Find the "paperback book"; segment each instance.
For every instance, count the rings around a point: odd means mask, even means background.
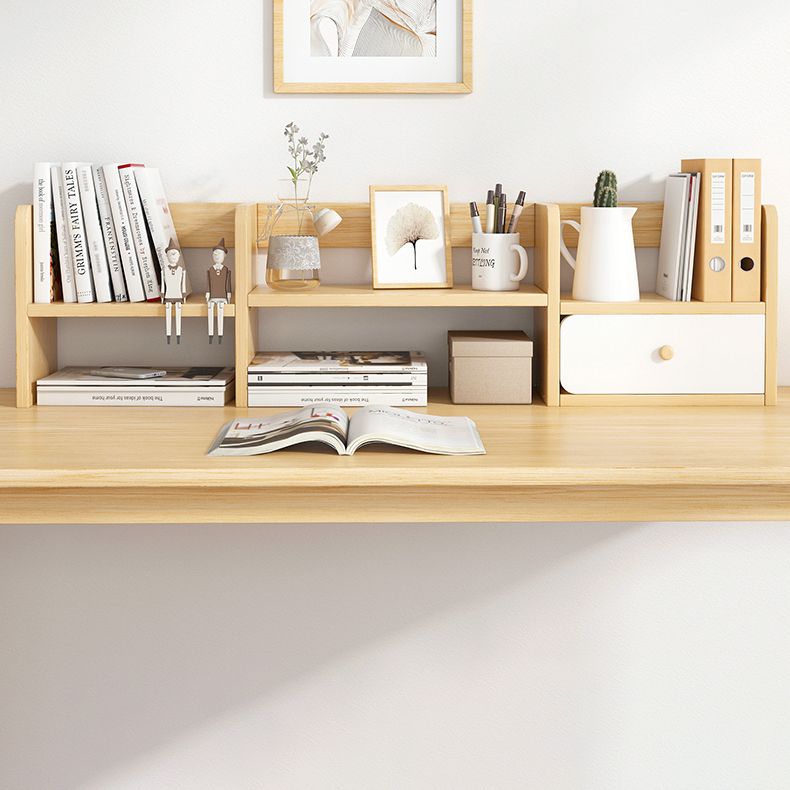
[[[352,455],[363,446],[376,443],[388,444],[427,453],[445,455],[469,455],[486,454],[474,421],[465,417],[448,417],[420,414],[395,408],[369,406],[359,410],[351,417],[343,410],[330,404],[317,404],[311,407],[289,412],[266,419],[236,418],[222,427],[208,454],[216,456],[249,456],[269,453],[299,444],[318,442],[333,448],[339,455]]]
[[[77,168],[80,163],[71,162],[63,164],[63,186],[65,194],[67,217],[67,241],[71,246],[77,301],[81,303],[94,302],[95,298],[94,286],[79,190],[77,174]]]
[[[39,405],[78,406],[114,405],[145,406],[223,406],[233,399],[235,392],[235,372],[233,368],[206,367],[168,368],[166,375],[158,378],[134,379],[110,378],[90,373],[97,368],[72,366],[63,369],[37,381],[37,401]]]
[[[45,162],[35,164],[33,197],[34,225],[33,247],[34,255],[34,303],[49,303],[60,299],[59,259],[55,226],[55,214],[52,188],[51,163]]]

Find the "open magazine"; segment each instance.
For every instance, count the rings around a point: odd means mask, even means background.
[[[321,442],[333,447],[339,455],[353,455],[363,444],[384,443],[433,454],[454,455],[486,454],[474,421],[465,417],[445,417],[421,414],[396,408],[369,406],[360,409],[350,418],[343,409],[329,404],[318,404],[275,416],[267,419],[237,418],[222,427],[208,454],[220,456],[243,456],[269,453],[298,444],[310,442]]]

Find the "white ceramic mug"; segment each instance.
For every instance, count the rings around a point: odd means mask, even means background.
[[[520,244],[520,233],[500,234],[475,233],[472,236],[472,287],[477,290],[496,291],[511,291],[518,290],[521,282],[527,274],[529,262],[527,252]]]

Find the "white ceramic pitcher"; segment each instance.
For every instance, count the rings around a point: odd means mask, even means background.
[[[600,302],[615,302],[638,301],[640,297],[632,222],[637,209],[632,207],[581,207],[581,224],[571,220],[562,220],[560,240],[562,255],[574,270],[573,299]],[[562,238],[562,226],[567,224],[576,229],[580,235],[576,259],[571,255]]]

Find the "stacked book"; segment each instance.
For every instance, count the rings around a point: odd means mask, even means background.
[[[34,226],[34,301],[38,303],[63,302],[157,301],[160,296],[161,269],[166,265],[165,250],[170,242],[178,247],[178,240],[158,170],[135,164],[109,164],[100,166],[76,162],[61,165],[46,162],[35,164],[33,191]]]
[[[427,364],[422,352],[270,352],[258,354],[248,368],[248,394],[250,407],[284,407],[328,403],[341,406],[427,406]]]
[[[37,405],[76,406],[224,406],[235,397],[235,370],[231,368],[205,367],[175,368],[164,369],[165,375],[152,378],[123,378],[107,375],[118,370],[84,367],[67,367],[37,381]]]
[[[656,293],[671,301],[691,301],[701,177],[700,173],[674,173],[667,177],[656,285]]]

